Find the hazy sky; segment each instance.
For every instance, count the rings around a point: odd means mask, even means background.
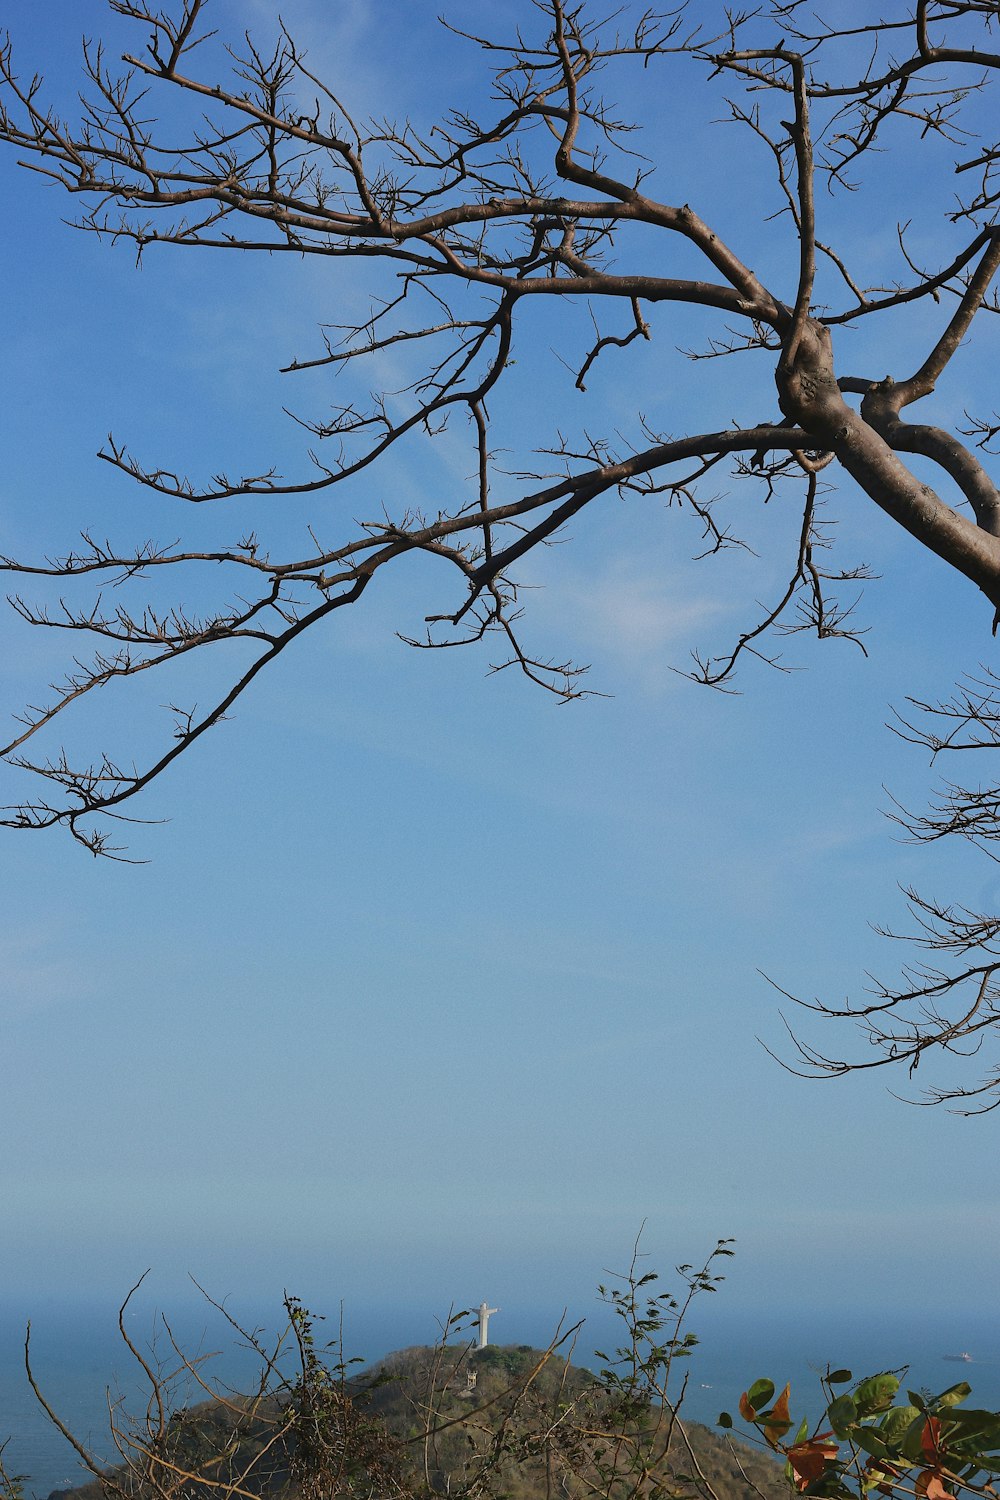
[[[488,651],[416,653],[395,638],[455,599],[455,585],[425,563],[409,563],[260,680],[235,713],[151,793],[142,812],[168,822],[133,832],[137,868],[94,861],[64,836],[6,834],[0,841],[4,1149],[0,1158],[2,1284],[11,1299],[121,1293],[147,1265],[163,1303],[181,1296],[189,1270],[213,1291],[445,1307],[452,1298],[559,1308],[625,1260],[641,1222],[654,1261],[695,1260],[723,1235],[739,1241],[726,1295],[735,1311],[759,1303],[906,1304],[930,1291],[945,1302],[995,1279],[996,1116],[968,1122],[895,1102],[880,1076],[812,1086],[780,1072],[755,1039],[782,1048],[778,998],[758,971],[807,994],[858,994],[867,968],[891,974],[895,956],[867,925],[904,920],[897,884],[912,881],[981,906],[1000,897],[996,871],[944,850],[936,862],[892,837],[883,785],[917,801],[930,782],[924,759],[885,730],[890,703],[941,692],[994,650],[985,603],[839,480],[844,552],[882,574],[860,604],[868,649],[795,637],[784,648],[791,675],[748,668],[738,697],[712,695],[680,677],[692,647],[720,647],[753,615],[755,594],[775,587],[793,517],[746,502],[762,559],[744,579],[736,559],[690,566],[697,528],[654,501],[606,499],[574,524],[571,543],[524,564],[528,638],[541,653],[588,660],[597,697],[563,707],[512,673],[488,677]],[[319,349],[318,323],[342,321],[364,304],[364,268],[162,250],[136,271],[130,254],[64,228],[74,205],[0,154],[5,337],[0,552],[31,556],[66,549],[83,527],[111,537],[241,534],[238,507],[205,518],[145,495],[93,457],[109,429],[149,460],[204,476],[223,468],[304,470],[304,436],[279,408],[321,413],[332,396],[324,377],[279,376],[278,366]],[[596,430],[633,422],[637,408],[673,432],[765,418],[774,405],[735,362],[688,365],[672,351],[720,331],[712,315],[658,314],[655,341],[600,373],[583,399],[557,357],[586,349],[587,324],[547,315],[498,409],[507,443],[551,440],[553,412]],[[468,101],[483,73],[478,52],[437,32],[438,1],[393,5],[401,24],[382,34],[385,5],[292,0],[281,12],[360,110],[431,119],[451,89]],[[793,261],[783,226],[764,226],[749,141],[723,126],[681,149],[681,118],[709,121],[723,110],[694,69],[673,86],[629,82],[630,102],[650,120],[641,149],[670,161],[660,194],[701,205],[789,290]],[[464,433],[430,449],[418,441],[351,491],[265,520],[288,536],[378,510],[382,496],[445,497],[473,466]],[[79,30],[118,36],[99,0],[47,0],[43,30],[37,0],[6,0],[23,70],[44,69],[71,110]],[[3,615],[4,701],[14,713],[58,673],[65,646]],[[826,201],[863,264],[890,264],[906,173],[882,164],[884,222]],[[995,319],[957,361],[935,409],[950,421],[997,358]],[[929,308],[925,329],[900,328],[900,349],[870,351],[865,331],[846,336],[880,374],[908,363],[907,339],[933,331],[945,311]],[[271,4],[213,0],[222,31],[272,24]],[[464,21],[501,24],[518,6],[465,0]]]

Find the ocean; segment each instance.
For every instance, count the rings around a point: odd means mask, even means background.
[[[820,1400],[817,1371],[829,1364],[851,1368],[857,1377],[909,1363],[908,1386],[935,1392],[966,1378],[973,1387],[973,1404],[1000,1410],[1000,1317],[994,1312],[940,1313],[878,1312],[873,1314],[811,1309],[777,1315],[765,1310],[727,1310],[721,1300],[710,1309],[696,1308],[691,1320],[702,1341],[691,1359],[677,1364],[687,1383],[683,1413],[712,1426],[723,1408],[735,1413],[740,1393],[758,1376],[792,1384],[792,1415],[818,1415]],[[51,1406],[101,1462],[115,1457],[108,1433],[108,1402],[122,1399],[131,1410],[142,1410],[148,1393],[106,1310],[77,1307],[36,1315],[32,1341],[35,1376]],[[52,1490],[80,1484],[85,1476],[79,1458],[38,1406],[25,1380],[23,1357],[24,1327],[11,1311],[0,1306],[0,1442],[8,1438],[3,1460],[9,1473],[26,1476],[25,1492],[44,1500]],[[216,1315],[188,1307],[170,1321],[178,1343],[189,1353],[214,1354],[202,1369],[236,1389],[250,1387],[255,1362]],[[345,1323],[346,1352],[369,1363],[395,1348],[434,1340],[435,1319],[416,1310],[390,1311],[353,1309]],[[556,1319],[510,1310],[490,1328],[497,1342],[547,1344]],[[617,1325],[598,1307],[576,1342],[574,1362],[597,1369],[594,1348],[613,1349]],[[135,1314],[128,1331],[142,1352],[168,1353],[162,1329],[155,1335],[152,1312]],[[255,1321],[262,1327],[278,1325],[272,1310]],[[203,1399],[193,1380],[181,1400]],[[944,1356],[968,1352],[969,1362],[957,1364]]]

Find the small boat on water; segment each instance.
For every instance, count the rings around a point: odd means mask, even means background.
[[[971,1354],[966,1351],[962,1352],[944,1355],[943,1359],[947,1361],[954,1362],[973,1363]]]

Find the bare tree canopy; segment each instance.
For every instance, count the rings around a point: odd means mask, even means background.
[[[8,38],[0,51],[0,137],[79,201],[79,226],[148,255],[166,245],[363,262],[373,293],[363,319],[323,330],[314,355],[289,370],[375,367],[387,350],[424,361],[405,387],[297,419],[308,432],[301,473],[217,474],[206,482],[139,458],[116,434],[100,456],[138,485],[183,507],[243,500],[275,518],[274,536],[236,524],[232,544],[204,551],[150,540],[122,544],[88,530],[58,558],[1,561],[22,586],[88,578],[98,593],[85,603],[15,595],[23,621],[71,635],[71,669],[25,717],[3,755],[41,780],[41,792],[4,811],[7,826],[38,830],[62,824],[93,853],[116,854],[108,830],[294,641],[361,597],[386,565],[418,552],[450,566],[415,646],[440,648],[498,639],[497,669],[511,665],[566,700],[586,693],[577,667],[542,656],[521,634],[521,563],[603,495],[632,497],[695,517],[699,552],[710,559],[745,543],[717,488],[726,474],[743,511],[794,495],[795,527],[773,522],[773,547],[787,548],[781,589],[760,605],[749,594],[743,631],[693,664],[694,679],[725,690],[745,657],[780,665],[776,639],[794,630],[861,641],[850,616],[864,564],[831,562],[831,506],[843,474],[879,509],[985,595],[984,643],[1000,621],[1000,495],[990,470],[1000,419],[977,390],[961,423],[903,416],[951,376],[954,356],[1000,312],[993,283],[1000,260],[1000,149],[989,99],[1000,72],[1000,0],[888,0],[849,25],[821,19],[805,0],[772,1],[742,14],[706,2],[659,11],[534,1],[515,35],[457,35],[483,55],[481,103],[430,122],[367,121],[354,113],[342,79],[320,77],[293,36],[217,38],[209,0],[108,0],[136,38],[120,62],[88,42],[82,117],[65,120]],[[998,918],[913,897],[926,959],[859,1010],[877,1049],[863,1066],[918,1065],[925,1051],[975,1044],[1000,1021]],[[659,162],[639,154],[627,112],[631,76],[659,69],[666,96],[679,76],[710,92],[730,131],[718,137],[718,180],[734,174],[732,125],[758,189],[757,217],[723,227],[670,196],[670,155],[686,129],[680,117]],[[161,746],[140,764],[113,745],[84,757],[61,747],[64,724],[94,693],[206,655],[229,675],[208,709],[173,708]],[[612,360],[633,416],[610,433],[554,431],[540,454],[524,455],[504,392],[518,357],[530,358],[539,321],[564,336],[568,387],[584,392],[598,364]],[[670,359],[744,360],[745,411],[717,410],[707,385],[702,430],[676,432],[648,416],[652,393],[629,386],[629,357],[653,339]],[[943,704],[915,703],[900,731],[937,754],[1000,744],[1000,690],[989,673]],[[467,435],[469,477],[415,509],[371,488],[390,449],[433,442],[449,425]],[[1000,835],[998,791],[948,784],[935,807],[899,818],[917,840],[956,834],[991,847]],[[884,226],[876,189],[864,195],[878,153],[920,153],[909,225]],[[313,497],[317,515],[292,551],[279,519],[288,497]],[[696,350],[673,350],[670,319],[679,307],[699,309],[706,335]],[[884,228],[877,248],[838,227],[844,202]],[[968,1091],[972,1108],[1000,1103],[1000,1077],[994,1070]],[[802,1065],[823,1075],[856,1066],[804,1047]],[[207,597],[199,608],[160,602],[171,574],[183,581],[175,598]],[[343,508],[342,492],[368,508],[357,521]],[[578,340],[579,308],[593,321],[588,344]]]

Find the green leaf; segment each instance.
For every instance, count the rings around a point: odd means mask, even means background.
[[[734,1426],[732,1416],[727,1411],[721,1411],[717,1420],[717,1425],[726,1429],[730,1429]]]
[[[883,1410],[890,1406],[899,1388],[899,1380],[895,1375],[885,1372],[873,1376],[861,1382],[854,1391],[854,1399],[859,1417],[864,1417]]]
[[[915,1406],[907,1406],[894,1407],[887,1412],[879,1424],[877,1430],[890,1447],[897,1446],[906,1431],[921,1415]]]
[[[848,1437],[848,1429],[857,1421],[858,1410],[854,1397],[844,1392],[829,1404],[827,1413],[830,1424],[836,1436],[842,1439]]]
[[[971,1477],[981,1471],[985,1473],[995,1474],[1000,1473],[1000,1464],[995,1460],[991,1461],[981,1456],[976,1458],[975,1462],[968,1464],[964,1469],[964,1473]]]
[[[803,1417],[801,1423],[793,1441],[793,1446],[799,1445],[807,1438],[809,1429],[808,1417]]]
[[[861,1449],[877,1459],[885,1459],[890,1457],[886,1443],[877,1429],[857,1426],[850,1432],[850,1439]]]
[[[752,1384],[746,1393],[748,1401],[753,1408],[758,1411],[765,1407],[774,1395],[775,1387],[773,1382],[765,1379],[759,1379]]]
[[[832,1385],[849,1383],[853,1379],[852,1372],[846,1369],[838,1369],[826,1375],[827,1382]]]
[[[971,1387],[968,1383],[963,1381],[952,1386],[935,1398],[932,1404],[936,1407],[940,1406],[951,1407],[959,1404],[971,1394]]]
[[[949,1449],[958,1444],[963,1445],[974,1441],[977,1449],[982,1452],[994,1450],[1000,1446],[1000,1414],[978,1409],[969,1409],[950,1414],[947,1420]]]

